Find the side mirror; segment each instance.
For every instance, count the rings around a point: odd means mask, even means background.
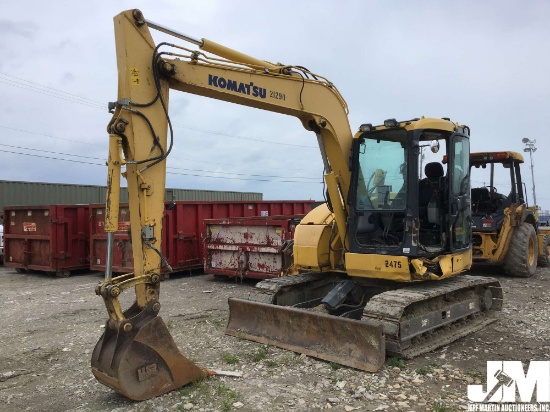
[[[439,141],[435,140],[432,140],[430,144],[430,149],[432,153],[438,153],[440,148],[440,146]]]

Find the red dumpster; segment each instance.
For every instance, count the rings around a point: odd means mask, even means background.
[[[178,201],[174,203],[167,202],[163,220],[163,233],[162,252],[175,272],[194,269],[203,267],[204,220],[213,218],[240,217],[305,214],[311,210],[312,201],[236,201],[222,202]],[[115,238],[113,250],[113,272],[126,273],[133,271],[132,247],[129,235],[129,209],[127,204],[121,204],[119,215],[119,229],[115,234]],[[104,230],[104,220],[105,208],[104,204],[90,205],[90,242],[91,246],[90,269],[104,271],[105,267],[107,236]],[[163,272],[166,273],[167,269],[163,267]]]
[[[206,230],[204,270],[207,273],[232,277],[264,279],[287,275],[292,271],[293,263],[292,247],[295,228],[304,215],[294,215],[290,216],[282,216],[247,218],[205,219]]]
[[[4,242],[5,266],[16,268],[19,272],[29,269],[54,273],[59,276],[68,276],[72,270],[89,268],[89,216],[88,205],[48,205],[46,206],[14,206],[4,207]]]

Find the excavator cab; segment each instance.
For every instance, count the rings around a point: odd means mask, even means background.
[[[437,256],[470,249],[471,231],[470,225],[469,148],[469,131],[467,127],[458,127],[456,131],[432,124],[430,128],[425,128],[423,118],[399,123],[392,119],[383,126],[362,125],[352,145],[352,178],[348,202],[350,207],[349,218],[349,252],[357,254],[371,254],[427,258],[432,259]],[[425,177],[421,178],[420,160],[426,147],[444,159],[445,165],[436,161],[427,163],[424,170]]]

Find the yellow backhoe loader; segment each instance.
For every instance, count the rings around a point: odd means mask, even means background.
[[[502,152],[487,152],[471,153],[472,178],[476,180],[487,178],[485,186],[471,188],[473,231],[473,257],[475,261],[502,265],[505,273],[511,276],[530,277],[534,275],[538,265],[545,267],[550,266],[550,237],[539,228],[538,210],[536,206],[528,207],[521,174],[521,165],[524,161],[523,156],[518,152],[504,151]],[[499,179],[506,179],[506,184],[496,184],[495,176],[500,170],[504,172]],[[504,192],[500,194],[497,185]]]
[[[114,17],[118,70],[118,100],[110,105],[114,115],[109,124],[108,186],[105,227],[110,239],[105,279],[95,290],[103,298],[110,315],[103,334],[92,353],[92,371],[98,380],[132,399],[143,400],[164,393],[212,373],[191,363],[179,352],[159,314],[160,265],[168,265],[160,252],[166,159],[172,149],[173,135],[168,110],[169,88],[296,117],[316,136],[323,162],[327,194],[326,203],[309,213],[295,230],[294,259],[301,274],[259,282],[248,300],[229,299],[230,317],[226,333],[285,348],[368,371],[377,371],[383,364],[387,352],[408,358],[444,345],[493,321],[503,302],[500,283],[492,278],[458,276],[472,264],[469,165],[469,128],[446,119],[419,118],[403,121],[388,118],[383,125],[362,124],[354,135],[349,127],[347,105],[332,82],[300,66],[276,64],[251,57],[205,39],[196,39],[145,19],[139,10],[128,10]],[[113,278],[110,267],[113,232],[117,230],[120,178],[123,166],[128,185],[135,273]],[[447,166],[431,162],[426,169],[428,178],[418,181],[419,152],[428,145],[434,153],[442,150],[448,158]],[[197,51],[170,43],[155,44],[148,29],[154,28],[199,47]],[[135,288],[136,302],[124,312],[117,297],[127,288]]]

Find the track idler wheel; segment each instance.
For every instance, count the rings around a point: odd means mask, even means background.
[[[110,327],[110,321],[107,322],[104,333],[94,348],[91,364],[94,376],[103,384],[119,392],[128,398],[139,401],[148,399],[161,395],[197,380],[214,374],[213,372],[199,367],[182,355],[177,347],[162,318],[157,316],[159,303],[155,301],[150,303],[133,317],[127,315],[137,312],[135,303],[125,314],[127,321],[122,323],[115,328]]]

